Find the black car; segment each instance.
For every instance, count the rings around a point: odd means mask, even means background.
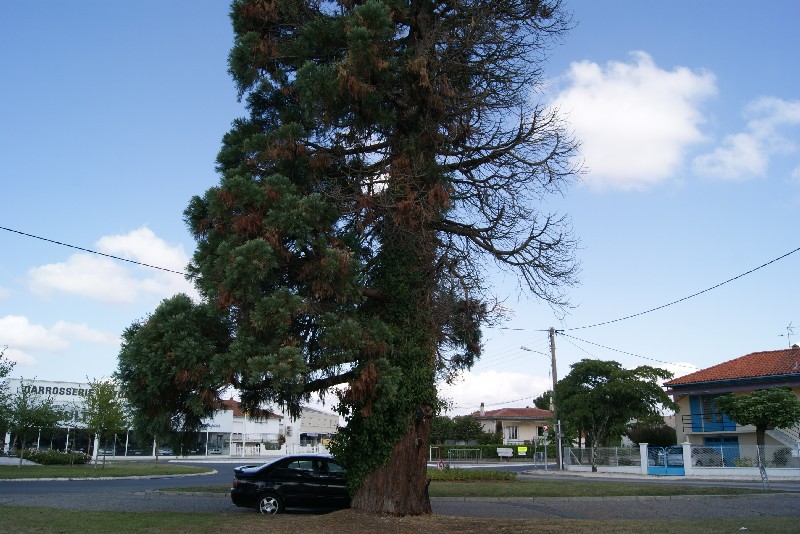
[[[283,513],[287,508],[301,508],[325,510],[348,508],[350,504],[350,498],[346,485],[346,471],[329,455],[292,455],[279,458],[266,464],[258,466],[247,465],[234,468],[234,478],[230,493],[233,504],[240,507],[252,507],[265,514]]]

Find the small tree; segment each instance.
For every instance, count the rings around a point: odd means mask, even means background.
[[[452,439],[453,431],[453,421],[450,417],[444,416],[435,416],[432,421],[429,438],[430,445],[444,444],[445,440]]]
[[[156,465],[158,465],[158,447],[172,432],[189,432],[198,429],[204,417],[211,415],[218,404],[221,381],[212,371],[213,366],[218,364],[220,354],[229,341],[229,332],[224,321],[217,317],[211,305],[194,304],[188,296],[180,294],[163,301],[155,312],[143,321],[137,321],[125,330],[115,377],[131,411],[133,426],[139,431],[156,439]]]
[[[768,427],[791,427],[800,421],[800,400],[789,387],[779,386],[766,389],[753,391],[752,393],[739,395],[725,395],[717,399],[719,409],[739,425],[754,425],[756,429],[756,440],[758,447],[758,453],[759,465],[763,465],[764,457],[765,434]]]
[[[127,429],[129,425],[128,416],[124,405],[120,398],[116,385],[111,381],[95,381],[90,382],[90,387],[85,399],[84,421],[89,432],[94,433],[97,443],[101,443],[106,437]],[[103,469],[105,466],[106,454],[104,446],[103,451]],[[98,462],[95,461],[95,468]]]
[[[7,420],[10,407],[11,393],[10,395],[7,378],[13,368],[15,362],[11,362],[5,358],[5,346],[0,351],[0,436],[5,434],[4,430],[7,426]]]
[[[547,390],[542,394],[534,399],[534,407],[545,410],[550,410],[552,407],[552,390]]]
[[[475,418],[468,416],[454,417],[454,433],[455,439],[466,441],[474,440],[479,441],[484,433],[481,423]]]
[[[646,443],[653,446],[665,447],[674,446],[677,442],[677,435],[675,429],[663,423],[658,423],[654,424],[648,423],[635,423],[627,430],[627,437],[636,444],[642,443]]]
[[[56,427],[60,421],[66,418],[66,414],[63,409],[55,405],[52,396],[44,396],[39,394],[37,389],[22,381],[16,393],[11,396],[6,415],[6,422],[9,429],[20,441],[19,465],[21,468],[27,437],[33,429],[51,429]]]
[[[596,447],[604,445],[608,440],[624,435],[631,420],[652,421],[660,417],[662,407],[675,409],[675,404],[660,386],[658,381],[672,377],[672,373],[665,370],[648,366],[641,366],[631,370],[623,368],[618,362],[586,359],[572,365],[570,373],[557,384],[556,399],[559,412],[570,427],[584,430],[592,448],[592,471],[596,471]]]

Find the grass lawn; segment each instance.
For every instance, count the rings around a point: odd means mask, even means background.
[[[25,465],[21,466],[15,465],[0,465],[0,479],[39,478],[90,478],[163,475],[194,474],[212,472],[210,468],[171,464],[163,462],[156,467],[152,462],[131,462],[115,461],[106,463],[104,468],[102,464],[66,465]]]
[[[429,490],[430,497],[469,497],[498,498],[509,497],[513,498],[556,497],[618,497],[622,496],[735,495],[762,493],[769,493],[768,491],[739,488],[698,486],[669,484],[661,485],[630,482],[607,482],[576,480],[525,479],[506,481],[432,481]],[[207,486],[199,485],[192,487],[185,487],[165,489],[160,491],[196,492],[201,493],[228,493],[230,485],[221,485]]]
[[[44,515],[41,508],[0,507],[0,532],[25,534],[30,533],[68,533],[103,532],[126,533],[189,533],[193,534],[231,532],[242,534],[273,532],[288,533],[333,532],[340,534],[383,533],[470,533],[483,534],[487,532],[517,534],[535,532],[539,534],[562,533],[576,534],[621,533],[639,534],[643,532],[704,534],[745,531],[777,534],[797,532],[797,518],[761,518],[728,520],[608,520],[596,521],[574,520],[503,520],[454,517],[435,515],[412,517],[377,516],[349,510],[320,515],[306,514],[287,514],[276,516],[263,516],[254,512],[221,514],[153,512],[149,513],[48,510]]]

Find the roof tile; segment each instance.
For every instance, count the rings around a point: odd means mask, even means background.
[[[795,374],[800,374],[800,348],[794,346],[789,349],[770,351],[756,352],[677,378],[665,383],[665,386],[671,386],[705,382]]]
[[[552,417],[552,412],[549,410],[545,410],[537,408],[501,408],[503,409],[485,411],[482,417],[479,412],[474,412],[469,416],[480,419],[496,419],[501,418],[524,419],[546,419]]]

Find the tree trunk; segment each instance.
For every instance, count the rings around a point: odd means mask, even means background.
[[[19,463],[19,467],[22,467],[25,447],[25,434],[22,434],[21,438],[20,439],[20,452]]]
[[[765,457],[765,453],[764,449],[765,443],[765,433],[767,428],[767,424],[757,424],[756,427],[756,439],[758,459],[758,467],[764,465]]]
[[[430,480],[427,476],[427,470],[429,434],[432,420],[432,410],[428,409],[418,417],[407,433],[394,447],[388,464],[376,470],[366,477],[363,484],[354,496],[350,506],[370,512],[397,515],[412,515],[431,514],[431,509],[428,488]]]

